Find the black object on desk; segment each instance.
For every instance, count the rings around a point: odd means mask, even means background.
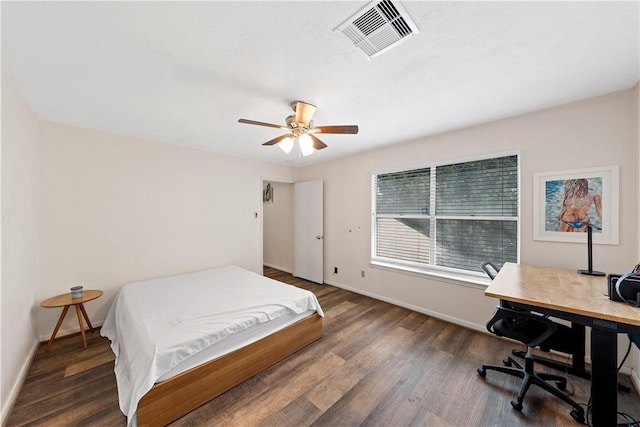
[[[610,300],[615,301],[626,302],[637,307],[640,306],[640,274],[629,273],[624,275],[616,274],[608,274],[608,295]]]
[[[587,228],[587,238],[588,260],[588,270],[578,270],[578,273],[583,274],[595,276],[603,276],[606,274],[603,272],[593,270],[593,263],[592,248],[593,244],[592,239],[592,229],[595,228],[601,230],[600,228],[588,223],[583,223]]]

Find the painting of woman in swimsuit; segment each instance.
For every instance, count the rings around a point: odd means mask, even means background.
[[[587,239],[587,231],[592,230],[593,244],[607,244],[618,245],[619,238],[619,165],[611,165],[588,168],[534,173],[533,198],[533,239],[539,240],[574,243],[584,243]]]
[[[570,232],[587,232],[587,225],[592,225],[594,233],[602,228],[602,182],[601,178],[596,177],[591,179],[584,178],[555,181],[547,181],[545,194],[546,204],[546,213],[545,229],[549,231]]]
[[[602,217],[602,206],[601,195],[598,193],[589,193],[588,182],[587,178],[566,180],[564,187],[564,198],[561,211],[558,217],[558,230],[571,232],[574,231],[586,231],[587,224],[592,224],[591,218],[589,212],[593,206],[599,223]],[[601,228],[594,224],[595,227]]]

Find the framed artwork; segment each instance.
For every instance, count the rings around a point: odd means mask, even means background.
[[[607,166],[593,168],[539,173],[534,173],[534,240],[541,240],[563,242],[587,243],[587,226],[592,228],[593,244],[619,244],[619,166]]]

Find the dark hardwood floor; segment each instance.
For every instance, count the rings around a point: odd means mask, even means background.
[[[172,426],[502,426],[574,426],[578,424],[569,416],[570,407],[535,387],[529,389],[522,412],[515,411],[510,404],[519,387],[519,379],[490,371],[484,380],[475,371],[483,363],[498,363],[518,345],[393,305],[327,285],[317,285],[265,267],[265,275],[312,291],[316,294],[325,312],[323,338],[174,422]],[[58,338],[48,353],[43,343],[38,350],[23,387],[7,421],[8,426],[28,425],[65,426],[125,426],[126,420],[119,410],[112,354],[107,340],[96,332],[88,335],[89,348],[83,349],[79,334]],[[619,409],[640,420],[640,397],[634,390],[618,393]],[[585,404],[589,399],[589,382],[569,375],[568,390],[573,390],[575,400]]]

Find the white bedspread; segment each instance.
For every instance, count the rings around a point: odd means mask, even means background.
[[[116,357],[115,371],[117,380],[120,408],[127,417],[129,426],[134,422],[138,402],[145,393],[150,390],[158,378],[187,358],[225,339],[254,325],[264,323],[292,312],[298,314],[308,310],[314,310],[323,315],[314,293],[267,278],[236,266],[229,266],[199,272],[129,284],[122,287],[116,296],[101,330],[101,335],[109,338]]]

